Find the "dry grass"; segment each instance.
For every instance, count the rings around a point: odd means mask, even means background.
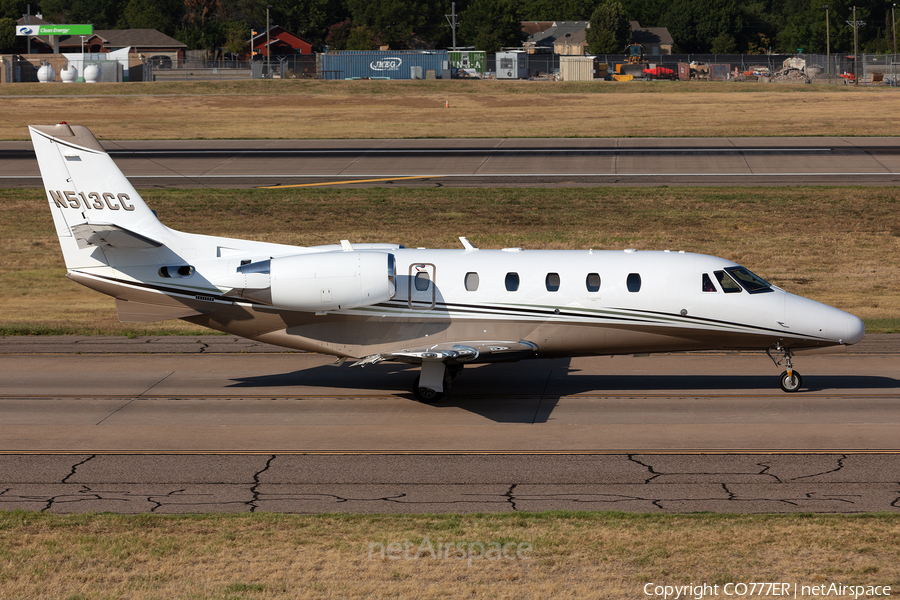
[[[510,81],[247,81],[243,82],[208,82],[51,85],[21,84],[3,86],[3,113],[0,117],[0,139],[27,139],[27,125],[66,121],[88,126],[101,139],[338,138],[603,137],[886,136],[900,129],[900,95],[888,87],[852,89],[848,87],[710,82],[593,82],[581,83]]]
[[[60,516],[36,513],[0,513],[0,581],[4,597],[21,599],[167,599],[374,598],[456,598],[460,597],[641,599],[645,583],[679,585],[704,583],[721,586],[730,582],[783,582],[811,585],[835,582],[847,585],[887,585],[900,588],[900,515],[818,516],[629,515],[618,513],[560,513],[448,516],[338,515],[310,516],[260,514],[192,516],[188,517],[92,515]],[[410,542],[412,557],[426,538],[437,548],[438,543],[528,543],[534,549],[521,560],[436,559],[426,555],[416,560],[369,559],[369,543]]]
[[[718,255],[745,265],[784,289],[845,309],[866,319],[870,329],[897,330],[900,300],[900,188],[699,188],[425,189],[401,189],[161,190],[145,191],[145,198],[168,226],[186,231],[301,245],[331,244],[346,238],[356,242],[395,241],[409,246],[459,247],[457,236],[465,235],[481,248],[520,246],[529,248],[672,249]],[[152,334],[202,331],[177,321],[142,326],[118,324],[112,300],[68,281],[42,190],[9,190],[0,192],[0,238],[5,241],[4,269],[0,274],[0,304],[7,332]]]

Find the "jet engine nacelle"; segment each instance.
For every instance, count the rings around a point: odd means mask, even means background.
[[[393,255],[379,252],[329,252],[278,257],[241,266],[238,275],[246,283],[227,295],[255,301],[279,308],[306,311],[321,311],[345,309],[367,306],[390,300],[395,293]]]

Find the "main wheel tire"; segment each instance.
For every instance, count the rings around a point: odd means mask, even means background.
[[[792,375],[789,377],[787,371],[784,371],[781,376],[780,381],[780,386],[783,391],[790,393],[796,392],[802,387],[802,378],[797,371],[793,371]]]
[[[414,381],[412,390],[415,397],[419,402],[427,404],[433,404],[439,402],[443,396],[443,392],[439,392],[430,388],[419,387],[420,379],[418,375]]]

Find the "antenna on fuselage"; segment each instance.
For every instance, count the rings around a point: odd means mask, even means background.
[[[471,243],[465,236],[460,236],[459,239],[467,251],[468,250],[478,250],[478,248]]]

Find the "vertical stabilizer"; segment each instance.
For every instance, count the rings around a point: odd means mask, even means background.
[[[109,263],[98,246],[83,244],[85,232],[95,230],[97,225],[109,226],[151,239],[157,239],[167,231],[90,131],[84,126],[72,126],[63,123],[49,126],[30,126],[30,131],[54,222],[68,269]],[[77,243],[80,236],[83,243]]]

